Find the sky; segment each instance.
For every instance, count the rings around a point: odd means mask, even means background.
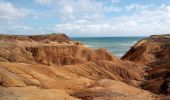
[[[170,0],[0,0],[0,33],[5,34],[13,34],[26,35],[39,34],[60,33],[64,33],[72,37],[87,37],[120,36],[147,36],[155,34],[170,34]]]

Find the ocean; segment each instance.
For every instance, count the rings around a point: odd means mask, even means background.
[[[145,37],[76,37],[72,38],[73,40],[82,42],[83,43],[87,46],[92,48],[94,49],[101,48],[105,48],[110,52],[117,56],[118,57],[122,57],[136,42],[144,38],[147,38]]]

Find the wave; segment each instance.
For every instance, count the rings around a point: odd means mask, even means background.
[[[92,45],[89,45],[85,44],[85,48],[86,47],[96,48]]]
[[[78,41],[82,41],[85,45],[87,47],[95,49],[101,48],[105,48],[112,53],[120,58],[121,57],[135,44],[138,43],[136,42],[142,38],[121,38],[117,37],[119,38],[101,38],[103,39],[99,38],[77,38]]]

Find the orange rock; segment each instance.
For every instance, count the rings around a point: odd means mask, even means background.
[[[145,77],[146,81],[142,84],[140,85],[145,89],[147,89],[155,93],[163,93],[163,91],[167,91],[168,89],[169,88],[162,90],[162,86],[165,81],[169,79],[163,78],[166,74],[170,72],[170,39],[169,35],[154,35],[149,38],[142,40],[135,44],[121,59],[125,60],[129,60],[134,62],[136,63],[140,63],[150,66],[143,69],[147,72]],[[169,83],[165,83],[168,85],[170,82]]]
[[[71,41],[66,35],[53,34],[51,35],[24,36],[3,36],[0,40],[0,84],[2,88],[6,87],[3,91],[15,91],[15,89],[17,94],[23,94],[20,92],[18,92],[20,90],[24,92],[23,96],[29,97],[33,96],[42,90],[42,93],[45,94],[44,89],[57,89],[68,92],[73,92],[87,89],[98,81],[105,79],[110,79],[115,80],[120,82],[112,82],[118,85],[123,83],[122,87],[116,88],[121,90],[125,87],[130,88],[132,87],[128,85],[136,86],[134,87],[139,87],[139,83],[143,80],[143,76],[145,73],[143,69],[149,67],[142,64],[137,64],[133,62],[129,61],[123,61],[110,53],[105,49],[103,48],[95,50],[84,46],[81,44],[83,43]],[[29,86],[33,86],[41,89],[35,89],[36,93],[35,94],[25,95],[29,92],[34,90],[33,88],[29,88]],[[123,91],[122,94],[124,94],[131,89]],[[43,98],[43,96],[39,95],[37,99]],[[52,96],[59,92],[54,93],[49,91],[49,93],[52,93]],[[134,89],[133,93],[140,90]],[[106,96],[111,93],[105,95],[105,92],[101,92]],[[18,88],[11,88],[12,87],[18,87]],[[6,98],[6,95],[2,95]],[[48,100],[51,97],[47,97]],[[120,96],[120,98],[125,99]],[[123,84],[127,83],[126,85]]]

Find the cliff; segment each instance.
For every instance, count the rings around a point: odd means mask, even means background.
[[[150,67],[149,68],[145,68],[146,74],[145,79],[147,80],[140,86],[143,88],[159,94],[161,93],[165,94],[166,90],[167,92],[169,88],[167,87],[166,89],[166,85],[168,85],[169,84],[168,81],[167,80],[170,78],[169,76],[167,76],[170,71],[170,35],[154,35],[150,37],[142,40],[136,43],[121,59],[125,60],[129,60],[136,63],[141,63],[146,65]],[[166,81],[167,81],[167,83],[165,84]],[[165,85],[164,87],[164,83]]]
[[[4,100],[12,98],[16,98],[16,100],[20,97],[17,96],[20,95],[23,100],[29,100],[31,96],[34,99],[42,100],[42,97],[44,100],[50,98],[50,96],[45,97],[37,92],[41,91],[42,94],[50,93],[53,96],[62,100],[66,98],[69,100],[87,97],[92,98],[87,94],[91,94],[93,88],[97,88],[99,86],[96,84],[104,79],[112,80],[111,82],[106,80],[107,81],[101,84],[109,84],[108,87],[112,87],[116,86],[118,90],[116,91],[109,90],[104,86],[102,90],[94,89],[93,95],[97,95],[93,99],[100,97],[98,93],[99,92],[104,90],[108,90],[110,92],[102,92],[103,96],[114,95],[121,100],[123,98],[118,91],[122,91],[121,94],[128,97],[125,99],[129,99],[138,98],[142,100],[142,97],[136,95],[133,97],[125,93],[131,89],[134,93],[142,90],[138,87],[143,80],[144,70],[147,66],[142,64],[137,64],[130,61],[123,61],[118,58],[110,53],[105,49],[100,49],[94,50],[90,48],[84,46],[82,43],[70,40],[66,35],[60,34],[52,34],[50,35],[26,36],[7,36],[3,35],[0,39],[0,99]],[[144,91],[139,93],[142,95],[147,95],[149,99],[154,98],[154,94],[143,90]],[[123,90],[123,87],[127,87],[127,90]],[[13,95],[7,94],[9,93],[13,93]],[[84,90],[87,95],[84,95]],[[33,92],[29,95],[28,92]],[[109,99],[114,99],[114,96]],[[55,100],[55,97],[50,100]],[[117,86],[122,86],[122,88]],[[111,84],[113,80],[113,84]]]
[[[6,40],[7,42],[7,40],[11,41],[14,40],[29,41],[39,41],[44,42],[42,41],[46,42],[51,41],[60,42],[64,42],[71,41],[71,39],[67,36],[65,34],[61,34],[53,33],[52,34],[40,35],[10,35],[0,34],[0,39],[2,40]]]

